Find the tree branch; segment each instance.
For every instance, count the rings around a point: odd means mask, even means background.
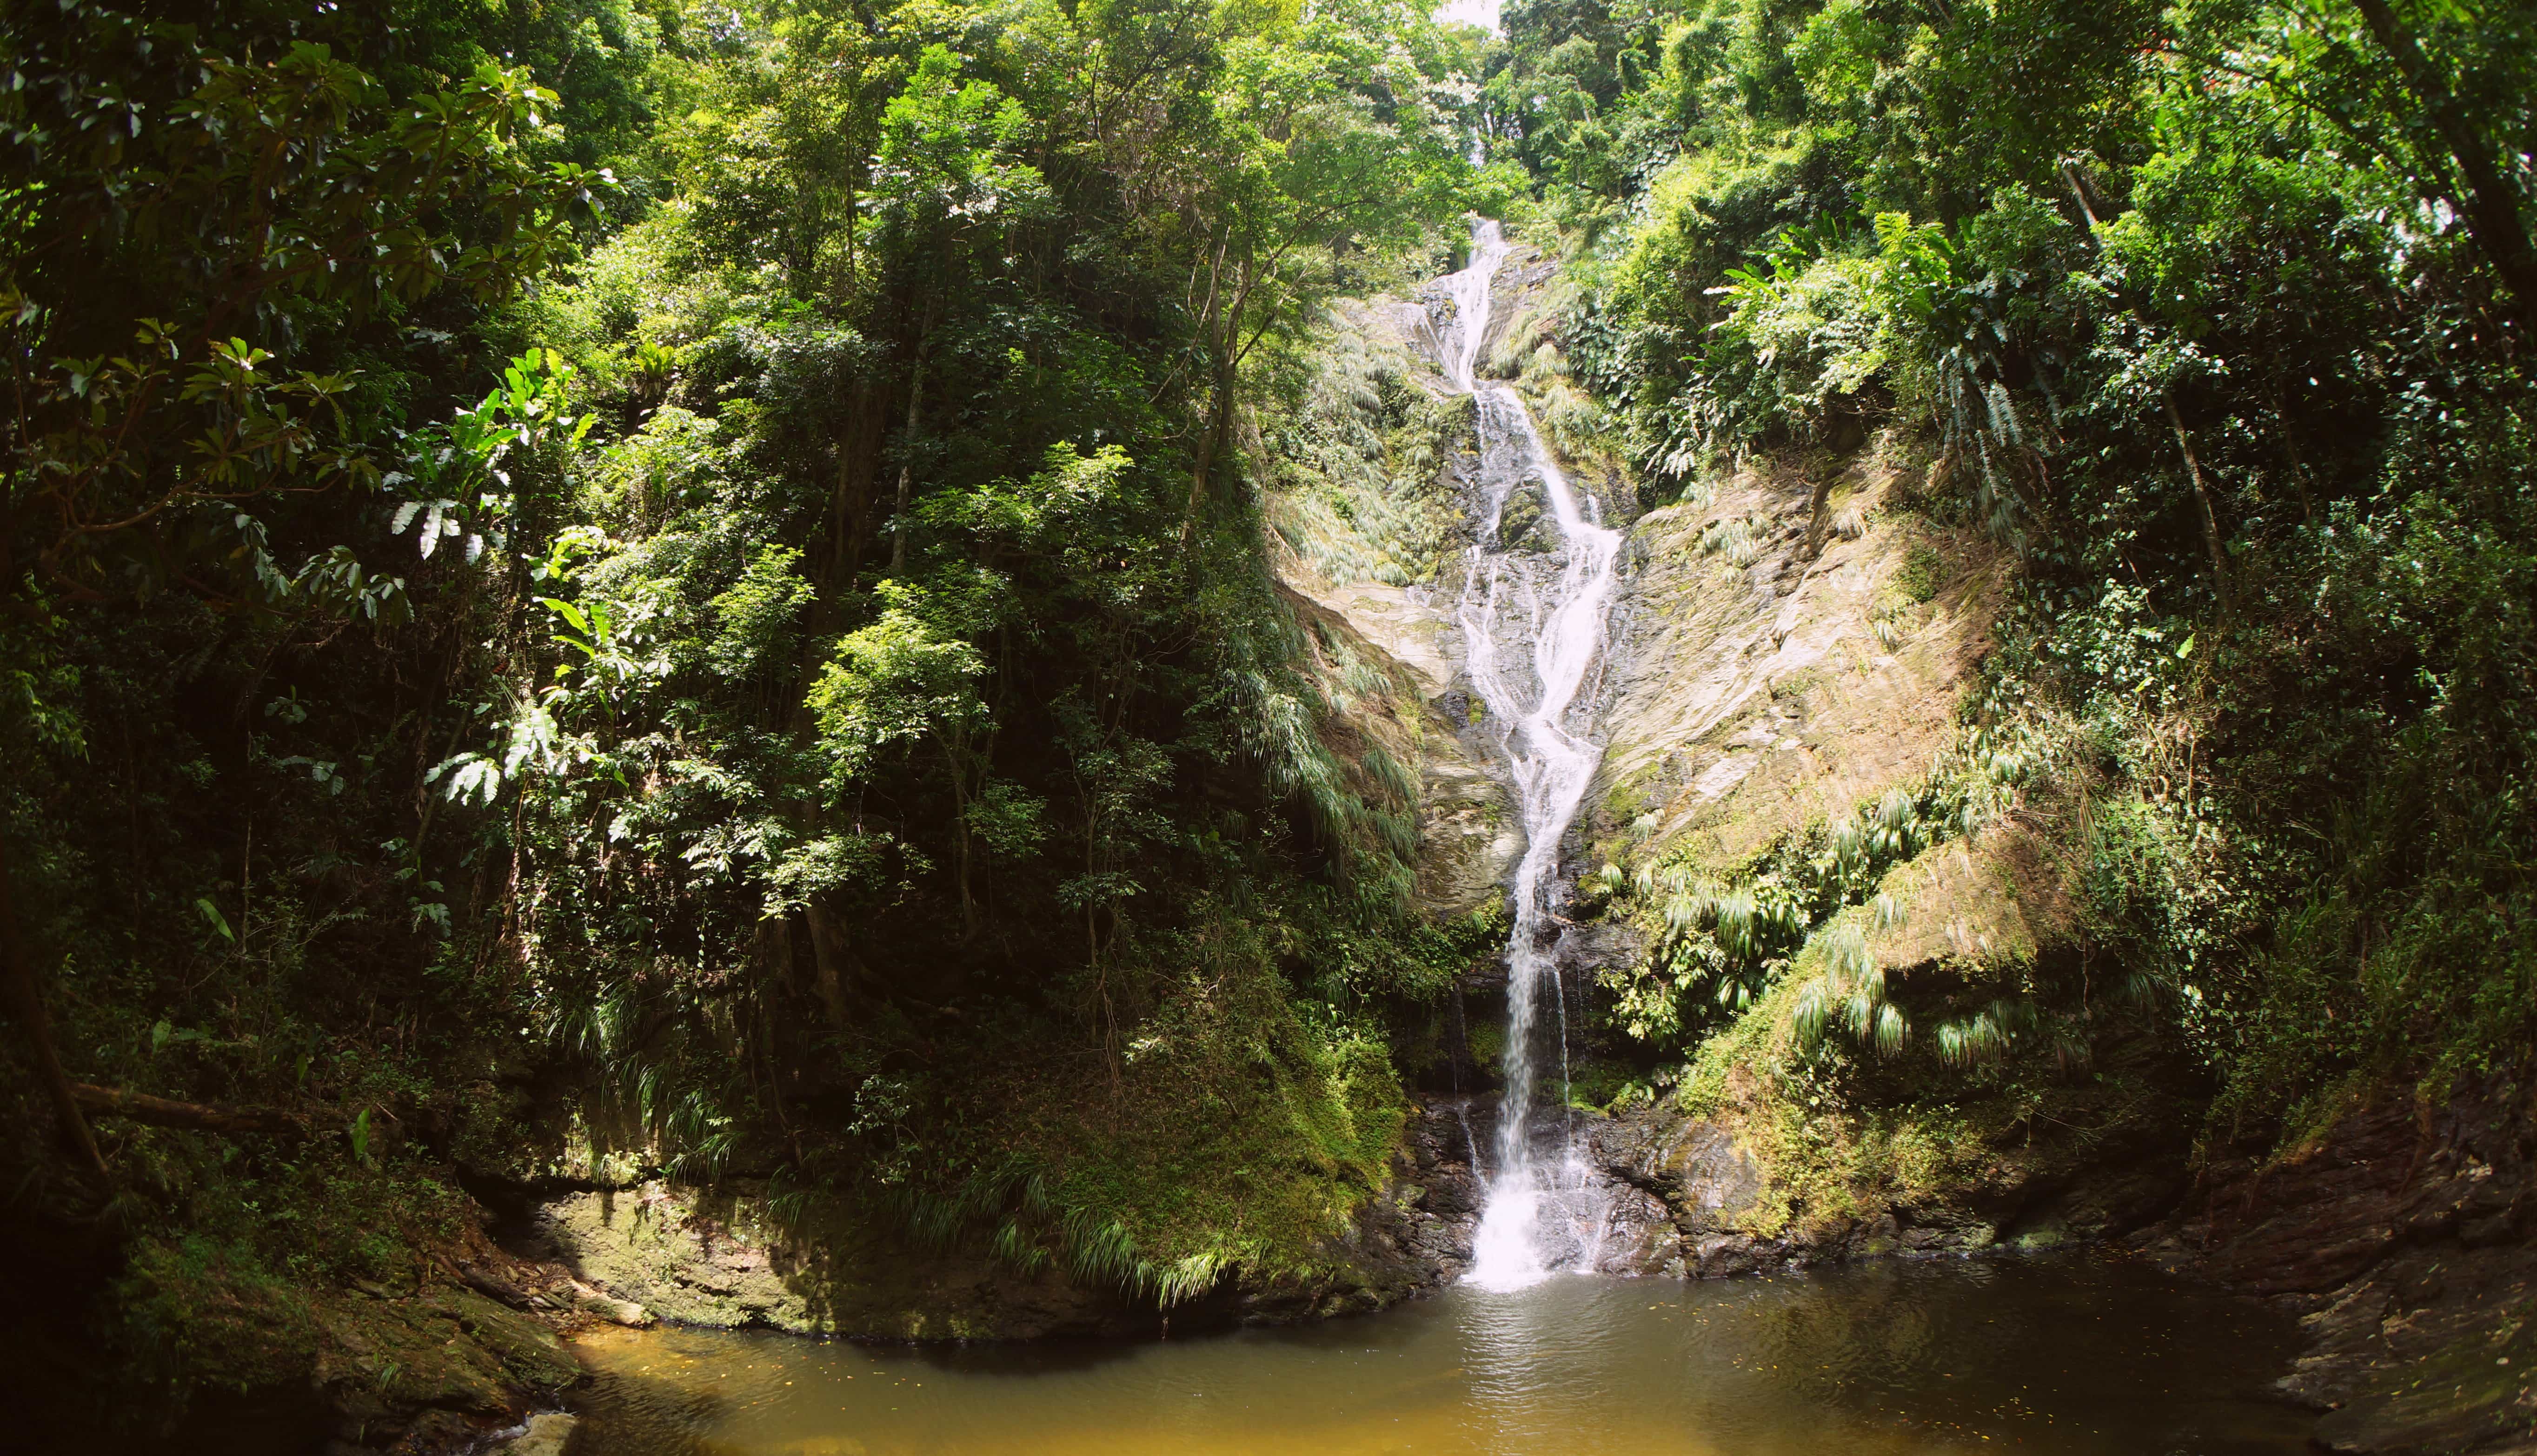
[[[2514,295],[2521,324],[2537,335],[2537,260],[2513,191],[2442,78],[2384,0],[2355,0],[2375,38],[2393,60],[2408,89],[2422,104],[2466,180],[2466,196],[2452,200],[2463,214],[2471,235]]]
[[[121,1089],[75,1083],[68,1086],[79,1104],[106,1116],[116,1116],[151,1124],[224,1133],[308,1136],[315,1130],[311,1117],[276,1108],[234,1108],[185,1103]]]

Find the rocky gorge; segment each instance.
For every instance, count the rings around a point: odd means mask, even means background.
[[[2502,1082],[2432,1103],[2356,1105],[2303,1148],[2235,1155],[2195,1146],[2185,1087],[2089,1090],[1915,1168],[1911,1147],[1791,1148],[1765,1098],[1727,1096],[1700,1116],[1671,1096],[1559,1109],[1601,1188],[1602,1224],[1576,1269],[1653,1279],[1725,1279],[1886,1258],[2005,1257],[2094,1243],[2297,1313],[2308,1352],[2277,1383],[2281,1398],[2321,1412],[2319,1446],[2347,1452],[2514,1451],[2533,1412],[2520,1334],[2533,1272],[2526,1093]],[[1902,447],[1875,440],[1847,457],[1761,463],[1721,479],[1707,498],[1631,520],[1621,592],[1593,695],[1605,751],[1586,814],[1564,845],[1559,988],[1588,1028],[1599,971],[1643,954],[1646,934],[1577,882],[1609,846],[1681,847],[1724,863],[1921,777],[1947,745],[1970,674],[1993,645],[2003,560],[1977,538],[1930,529],[1888,503],[1916,487]],[[1230,1279],[1167,1310],[1051,1273],[1026,1275],[984,1255],[941,1256],[874,1226],[780,1220],[764,1187],[587,1180],[582,1190],[525,1203],[460,1275],[480,1312],[446,1311],[474,1343],[553,1346],[485,1300],[565,1331],[592,1323],[756,1327],[865,1341],[1139,1340],[1240,1324],[1366,1315],[1467,1276],[1497,1139],[1490,1031],[1503,998],[1504,966],[1464,978],[1385,1182],[1320,1249],[1315,1278]],[[1406,549],[1378,536],[1333,538],[1289,536],[1284,586],[1325,653],[1380,676],[1356,729],[1419,766],[1422,893],[1438,916],[1470,915],[1494,904],[1522,842],[1506,830],[1504,771],[1473,698],[1448,590],[1334,577],[1328,564]],[[1890,971],[2070,953],[2079,934],[2053,805],[2045,802],[1895,865],[1881,888],[1906,908],[1871,943]],[[1417,368],[1451,330],[1451,302],[1429,295],[1344,305],[1349,354]],[[1499,282],[1488,349],[1521,355],[1555,275],[1536,251],[1518,247]],[[1466,534],[1476,457],[1432,367],[1415,377],[1447,419],[1434,489]],[[568,1386],[569,1369],[541,1355],[498,1402],[477,1394],[475,1429]],[[1628,477],[1590,459],[1571,462],[1617,519],[1631,514]],[[1723,522],[1745,527],[1724,560],[1699,543]]]

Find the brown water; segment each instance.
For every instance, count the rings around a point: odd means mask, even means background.
[[[1506,1295],[1460,1287],[1378,1316],[1151,1343],[945,1348],[866,1347],[748,1333],[674,1331],[610,1334],[583,1347],[597,1373],[580,1456],[964,1456],[982,1452],[1364,1456],[1380,1453],[1803,1456],[2017,1450],[2129,1456],[2289,1456],[2307,1450],[2308,1417],[2261,1396],[2294,1350],[2289,1323],[2253,1305],[2177,1285],[2133,1264],[2083,1257],[1880,1264],[1820,1274],[1712,1283],[1564,1277]]]

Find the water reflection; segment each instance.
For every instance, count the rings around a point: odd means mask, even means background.
[[[583,1456],[955,1456],[991,1452],[1367,1456],[1398,1452],[1530,1456],[1571,1452],[1762,1455],[1991,1451],[2282,1456],[2306,1450],[2307,1418],[2258,1394],[2290,1358],[2291,1330],[2264,1310],[2171,1285],[2135,1266],[2092,1259],[1888,1264],[1817,1276],[1704,1284],[1563,1277],[1508,1294],[1466,1287],[1368,1319],[1152,1344],[904,1349],[806,1343],[775,1336],[681,1331],[611,1335],[587,1348],[596,1370]]]

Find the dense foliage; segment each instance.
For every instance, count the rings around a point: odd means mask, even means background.
[[[0,36],[9,218],[0,283],[18,409],[8,444],[5,824],[11,988],[50,1024],[9,1044],[19,1215],[89,1241],[62,1276],[132,1368],[251,1386],[287,1358],[286,1286],[383,1277],[454,1234],[453,1172],[483,1197],[601,1164],[770,1180],[793,1210],[841,1199],[905,1229],[1174,1294],[1227,1265],[1295,1266],[1384,1172],[1402,1108],[1381,1019],[1468,951],[1409,913],[1411,781],[1341,734],[1265,567],[1257,501],[1231,436],[1246,382],[1326,299],[1453,218],[1473,194],[1461,42],[1399,6],[577,5],[317,7],[239,2],[13,10]],[[89,1152],[77,1084],[173,1099],[180,1110],[98,1122]],[[321,1135],[236,1141],[203,1119],[239,1112]]]
[[[2529,780],[2537,722],[2537,475],[2530,471],[2537,34],[2522,7],[2464,5],[2188,5],[1725,0],[1699,8],[1515,5],[1487,92],[1495,133],[1550,181],[1544,198],[1577,238],[1585,297],[1565,341],[1661,499],[1724,457],[1856,445],[1872,431],[1897,428],[1936,452],[1925,509],[2013,547],[2024,570],[1969,731],[1967,765],[2009,752],[2075,809],[2091,942],[2115,954],[2226,1087],[2220,1128],[2261,1132],[2290,1110],[2328,1111],[2334,1090],[2403,1074],[2453,1076],[2516,1056],[2531,1029]],[[1879,805],[1754,869],[1724,910],[1653,893],[1694,930],[1622,985],[1643,1033],[1689,1039],[1839,945],[1797,946],[1860,894],[1854,839],[1922,822],[1904,804]],[[2027,1025],[2036,1050],[2070,1050],[2042,994],[1989,1020],[1933,1021],[1917,1042],[1959,1060]],[[1898,1051],[1912,1028],[1857,977],[1834,973],[1816,990],[1839,989],[1859,1043]],[[1969,779],[1943,765],[1923,794],[1945,835]]]

